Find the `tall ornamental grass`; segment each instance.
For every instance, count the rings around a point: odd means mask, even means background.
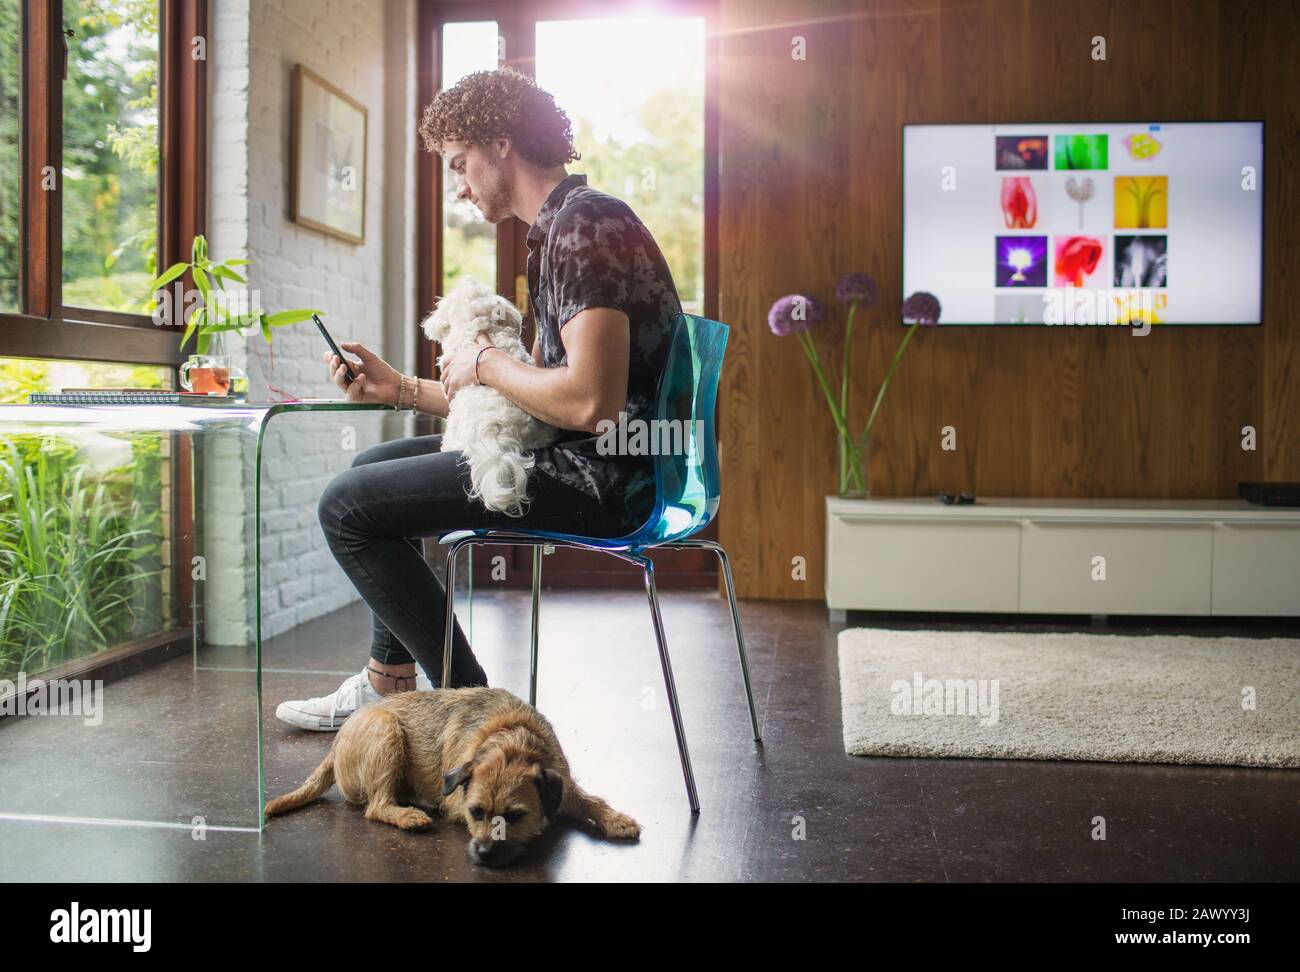
[[[100,474],[78,458],[75,445],[67,441],[42,442],[36,436],[0,437],[0,678],[12,678],[19,670],[33,675],[158,629],[161,615],[161,463],[158,436],[136,436],[132,443],[133,462]]]

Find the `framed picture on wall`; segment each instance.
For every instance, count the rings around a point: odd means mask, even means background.
[[[291,220],[311,228],[356,243],[364,243],[365,221],[368,113],[366,108],[301,64],[295,64],[292,79]]]

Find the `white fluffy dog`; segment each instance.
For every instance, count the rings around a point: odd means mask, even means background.
[[[469,464],[472,484],[470,499],[479,499],[486,508],[517,517],[525,513],[528,473],[535,463],[530,450],[551,444],[559,437],[560,430],[534,417],[488,386],[469,385],[460,390],[452,401],[443,436],[442,449],[463,451]],[[443,353],[438,366],[451,354],[474,353],[477,334],[485,334],[494,345],[520,361],[533,364],[533,359],[521,340],[522,316],[511,303],[469,276],[462,276],[450,293],[439,300],[433,313],[421,324],[428,338],[441,344]]]

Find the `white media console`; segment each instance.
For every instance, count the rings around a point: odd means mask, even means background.
[[[1243,500],[1109,500],[981,499],[972,505],[944,505],[934,498],[845,499],[827,496],[826,599],[832,620],[842,620],[849,609],[894,611],[1263,616],[1300,616],[1300,509],[1255,506]]]

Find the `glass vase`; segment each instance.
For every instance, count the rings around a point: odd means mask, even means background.
[[[867,498],[870,494],[870,485],[868,463],[869,442],[857,451],[858,468],[861,473],[860,481],[854,477],[852,458],[855,445],[850,439],[840,435],[838,443],[839,452],[838,483],[838,495],[843,498]]]

